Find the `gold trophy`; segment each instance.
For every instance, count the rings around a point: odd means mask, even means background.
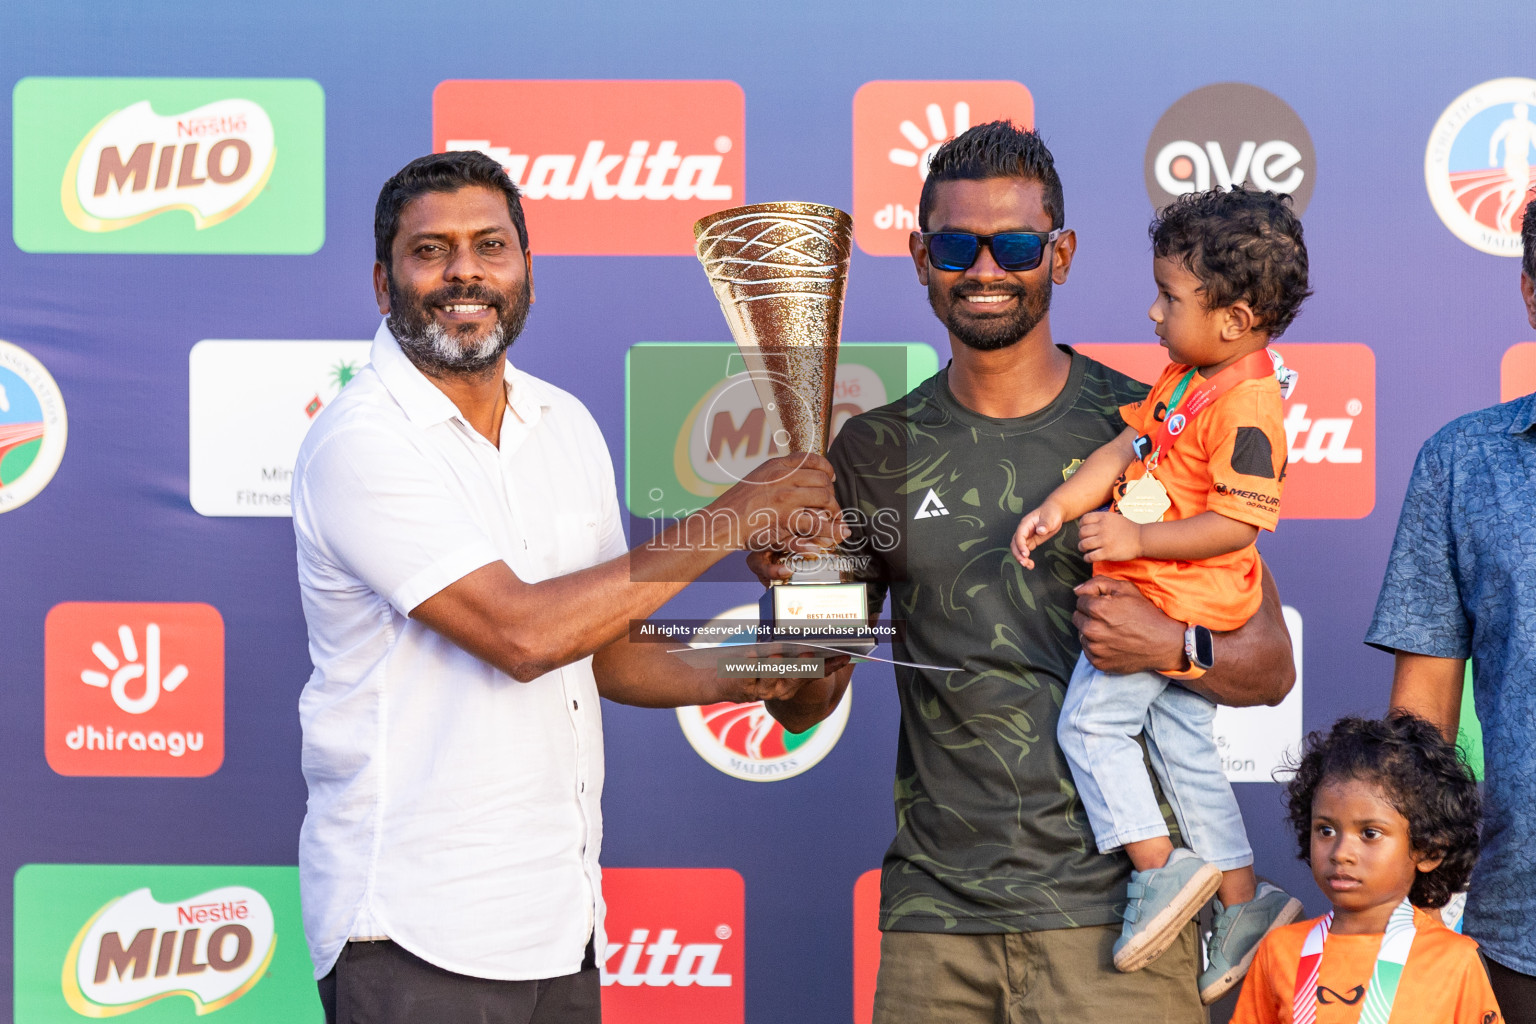
[[[777,444],[792,453],[827,453],[844,295],[851,254],[852,217],[830,206],[781,201],[723,210],[695,223],[695,251],[706,272],[752,380]],[[849,636],[850,626],[862,631],[868,621],[866,588],[862,583],[844,582],[830,552],[790,558],[791,580],[772,586],[763,601],[764,619],[779,640],[800,636],[810,640]],[[856,645],[867,651],[873,644]]]

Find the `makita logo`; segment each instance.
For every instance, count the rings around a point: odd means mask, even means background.
[[[1286,431],[1290,463],[1302,462],[1313,464],[1324,462],[1339,464],[1359,464],[1362,460],[1362,449],[1349,446],[1349,436],[1357,415],[1362,411],[1362,403],[1353,400],[1346,407],[1347,416],[1308,418],[1308,405],[1300,402],[1289,405],[1283,425]]]
[[[616,984],[627,987],[645,986],[656,987],[679,986],[724,987],[732,985],[732,974],[717,971],[723,947],[721,942],[677,944],[678,929],[673,928],[659,929],[653,942],[646,942],[651,931],[642,928],[631,931],[628,943],[608,943],[601,969],[601,985],[608,986]],[[729,926],[720,925],[726,939],[732,934]],[[618,956],[618,967],[610,974],[610,965]]]
[[[1290,394],[1282,399],[1287,452],[1281,513],[1284,519],[1359,518],[1369,515],[1375,503],[1376,421],[1375,357],[1369,346],[1352,343],[1286,343],[1283,347],[1285,365],[1297,374]],[[1167,365],[1167,352],[1154,344],[1080,345],[1077,350],[1141,381],[1155,380]]]
[[[499,162],[523,192],[531,250],[541,254],[590,255],[692,255],[694,220],[742,202],[745,189],[745,100],[740,86],[728,81],[504,80],[440,82],[433,96],[433,138],[436,151],[480,150]]]
[[[608,941],[599,950],[604,1018],[631,1024],[744,1024],[744,882],[737,872],[726,869],[628,869],[605,869],[602,880]]]
[[[494,146],[490,140],[449,139],[445,144],[446,151],[479,151],[499,161],[527,199],[581,200],[590,197],[599,200],[653,201],[698,199],[727,202],[735,197],[731,185],[718,182],[724,157],[716,154],[680,155],[676,140],[659,141],[653,153],[649,141],[634,141],[625,152],[606,153],[603,140],[588,142],[578,163],[575,154],[548,154],[535,157],[512,153],[508,147]],[[732,140],[722,135],[715,144],[722,154],[732,149]]]

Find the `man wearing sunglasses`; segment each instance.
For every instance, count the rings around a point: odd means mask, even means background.
[[[953,361],[909,396],[847,422],[829,451],[842,508],[895,510],[901,521],[894,547],[887,532],[855,528],[844,549],[868,557],[873,608],[889,597],[906,630],[895,651],[902,722],[897,754],[897,832],[883,864],[880,921],[883,934],[875,1023],[1052,1020],[1121,1023],[1129,1010],[1146,1022],[1202,1021],[1194,924],[1153,966],[1134,974],[1117,973],[1110,960],[1130,865],[1124,854],[1099,855],[1055,738],[1057,713],[1080,648],[1104,671],[1189,671],[1184,624],[1168,619],[1129,585],[1089,575],[1072,525],[1048,546],[1040,570],[1025,574],[1008,554],[1012,527],[1097,447],[1125,429],[1117,408],[1145,396],[1147,387],[1054,343],[1049,316],[1053,287],[1066,283],[1076,249],[1051,154],[1037,135],[998,121],[971,129],[935,152],[924,186],[910,252],[933,311],[948,330]],[[1228,704],[1277,703],[1295,680],[1289,642],[1267,572],[1264,608],[1240,630],[1219,636],[1198,658],[1209,665],[1197,689]],[[831,713],[847,684],[841,679],[808,685],[793,698],[768,704],[789,729],[801,730]],[[782,570],[755,557],[760,576],[780,577]]]

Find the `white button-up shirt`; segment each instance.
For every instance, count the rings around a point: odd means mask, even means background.
[[[590,657],[523,684],[407,616],[419,603],[480,567],[501,559],[525,582],[534,583],[612,559],[626,550],[610,454],[587,408],[571,395],[507,365],[508,401],[498,449],[468,424],[454,404],[410,363],[385,325],[373,341],[371,361],[319,416],[301,447],[292,484],[299,576],[314,670],[300,698],[304,773],[310,793],[298,851],[305,927],[318,979],[328,973],[349,937],[385,937],[449,972],[501,980],[543,979],[577,972],[590,936],[604,950],[599,865],[604,760],[598,696]]]

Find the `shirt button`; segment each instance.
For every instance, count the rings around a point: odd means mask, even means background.
[[[573,699],[573,710],[579,710],[579,703]]]

